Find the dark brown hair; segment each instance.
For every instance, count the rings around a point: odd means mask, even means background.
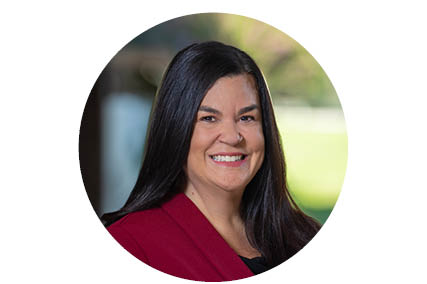
[[[291,197],[287,187],[284,155],[267,85],[260,70],[252,58],[244,52],[234,47],[217,42],[206,42],[191,45],[182,50],[173,58],[166,71],[156,96],[151,116],[143,163],[135,186],[124,206],[118,211],[104,215],[102,219],[106,226],[129,213],[158,206],[178,192],[186,181],[186,176],[183,169],[187,159],[197,111],[205,95],[215,82],[222,77],[243,74],[250,74],[255,80],[261,106],[263,131],[265,142],[265,155],[263,163],[255,176],[245,189],[241,204],[241,217],[245,224],[247,237],[253,247],[259,251],[271,267],[278,265],[292,256],[307,244],[320,228],[319,223],[302,212]]]

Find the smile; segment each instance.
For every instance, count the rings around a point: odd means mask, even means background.
[[[214,156],[210,156],[214,161],[223,162],[233,162],[243,160],[245,159],[245,155],[228,156],[216,155]]]
[[[248,155],[242,154],[238,153],[240,154],[231,154],[227,155],[223,154],[217,155],[210,155],[209,157],[217,164],[224,166],[238,167],[242,165],[245,162]]]

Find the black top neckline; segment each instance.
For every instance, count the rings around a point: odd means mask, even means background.
[[[247,258],[239,255],[239,256],[241,259],[246,265],[255,275],[258,274],[262,273],[268,270],[269,269],[266,262],[264,257],[261,256],[252,258]]]
[[[243,258],[249,260],[260,259],[264,259],[264,257],[260,256],[255,257],[251,258],[249,258],[239,255],[240,258]]]

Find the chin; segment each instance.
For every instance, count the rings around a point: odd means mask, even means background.
[[[217,185],[217,186],[225,191],[229,192],[233,192],[244,191],[245,188],[248,183],[244,182],[236,182],[236,178],[235,178],[229,182],[224,182],[225,179],[222,180],[222,182],[218,182]]]

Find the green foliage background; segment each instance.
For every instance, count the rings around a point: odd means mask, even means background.
[[[118,75],[112,87],[119,91],[129,91],[153,96],[168,63],[179,50],[192,43],[210,40],[215,40],[238,47],[253,57],[263,72],[269,87],[274,104],[276,117],[282,138],[287,166],[288,185],[298,204],[308,213],[323,223],[327,219],[337,200],[344,178],[347,159],[347,138],[343,113],[336,93],[329,79],[317,61],[300,45],[287,35],[271,26],[253,19],[235,15],[210,13],[191,15],[171,20],[154,27],[137,37],[118,53],[105,69]]]

